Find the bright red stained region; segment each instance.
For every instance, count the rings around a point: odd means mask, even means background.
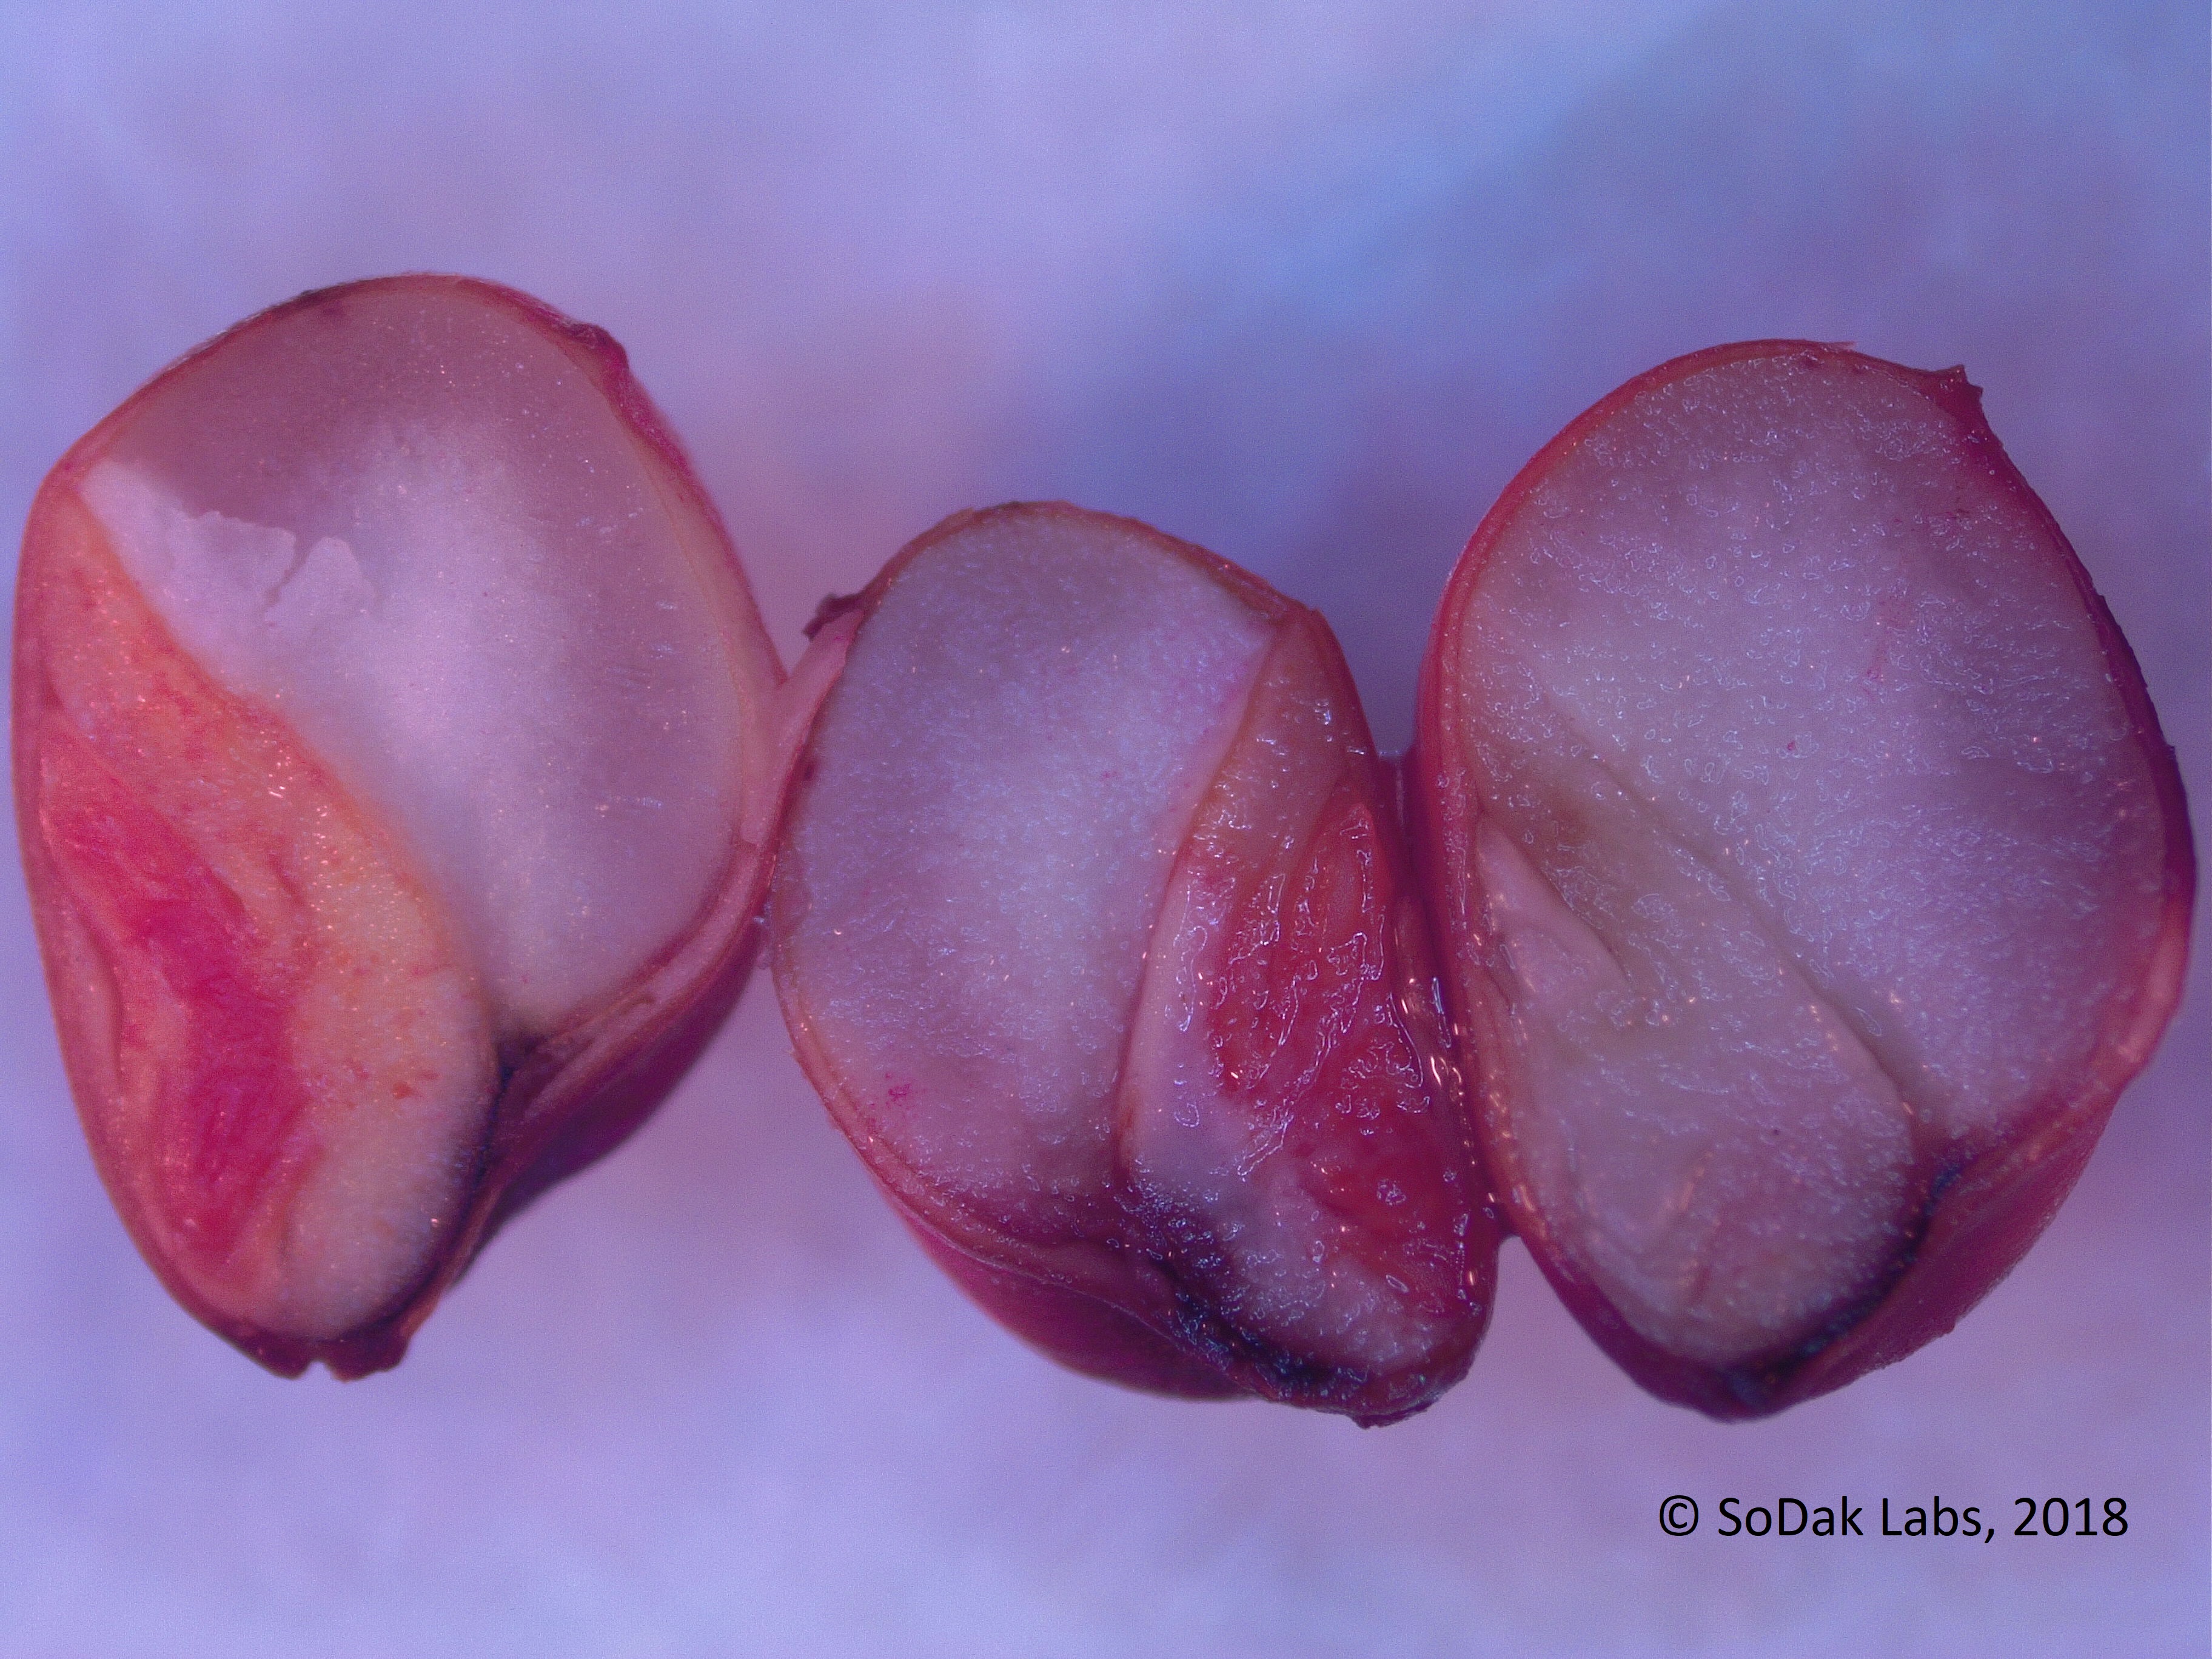
[[[1249,1105],[1258,1146],[1291,1158],[1300,1185],[1340,1224],[1330,1248],[1353,1251],[1378,1279],[1415,1273],[1423,1312],[1441,1316],[1462,1296],[1465,1215],[1478,1195],[1453,1190],[1466,1158],[1453,1115],[1439,1107],[1401,1002],[1400,988],[1426,986],[1427,963],[1405,960],[1419,924],[1372,807],[1348,775],[1335,785],[1304,842],[1272,868],[1249,859],[1254,838],[1194,837],[1193,856],[1206,859],[1207,884],[1230,892],[1224,944],[1213,957],[1206,1030],[1224,1095]]]
[[[289,1052],[287,1010],[292,1001],[239,897],[170,824],[126,787],[64,721],[49,726],[42,754],[41,823],[49,851],[117,978],[120,1022],[118,1064],[129,1081],[131,1051],[157,1045],[177,1049],[142,1070],[156,1091],[149,1115],[160,1173],[158,1194],[180,1242],[212,1267],[229,1257],[252,1210],[271,1194],[276,1170],[308,1101]],[[189,1018],[162,1018],[162,1004],[191,1011]]]

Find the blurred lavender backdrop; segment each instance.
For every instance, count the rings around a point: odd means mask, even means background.
[[[1517,465],[1588,402],[1668,355],[1732,337],[1809,334],[1928,367],[1963,361],[2132,638],[2201,811],[2209,793],[2207,45],[2202,5],[2075,0],[1206,4],[883,3],[395,4],[357,14],[246,0],[207,8],[0,1],[0,524],[20,525],[38,477],[73,437],[175,354],[301,288],[402,269],[457,269],[519,285],[614,331],[699,458],[787,653],[819,596],[859,586],[902,541],[957,507],[1055,494],[1147,519],[1255,568],[1335,622],[1386,744],[1403,742],[1427,620],[1458,546]],[[19,886],[0,910],[0,1655],[680,1655],[2203,1653],[2207,1638],[2212,1123],[2205,979],[2044,1244],[1958,1333],[1904,1364],[1768,1425],[1722,1429],[1642,1397],[1595,1352],[1510,1246],[1497,1325],[1470,1380],[1424,1419],[1376,1434],[1273,1408],[1158,1403],[1058,1374],[984,1322],[910,1249],[795,1071],[764,981],[655,1124],[503,1237],[387,1378],[270,1380],[171,1307],[107,1211],[67,1104]],[[1978,1503],[1997,1541],[1713,1538],[1715,1498]],[[2014,1496],[2126,1498],[2125,1539],[2014,1539]],[[1680,1491],[1706,1506],[1697,1537],[1662,1537],[1658,1504]]]

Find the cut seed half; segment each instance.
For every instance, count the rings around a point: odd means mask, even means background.
[[[1667,363],[1596,405],[1530,463],[1475,534],[1449,586],[1426,657],[1413,784],[1455,1008],[1479,1066],[1482,1142],[1515,1227],[1596,1339],[1654,1391],[1724,1417],[1758,1414],[1834,1388],[1948,1329],[2023,1254],[2073,1183],[2123,1085],[2144,1063],[2179,995],[2194,867],[2178,775],[2130,653],[2055,523],[2003,454],[1960,371],[1923,374],[1831,346],[1765,341]]]
[[[1382,1421],[1419,1408],[1463,1373],[1487,1311],[1497,1240],[1456,1108],[1423,921],[1400,839],[1392,773],[1375,755],[1340,653],[1322,621],[1218,559],[1130,522],[1056,505],[963,514],[915,543],[817,639],[843,662],[800,764],[771,908],[778,988],[804,1066],[878,1180],[934,1254],[985,1306],[1044,1351],[1094,1375],[1178,1394],[1251,1393]]]
[[[142,1250],[189,1310],[273,1369],[293,1374],[317,1358],[343,1376],[396,1364],[412,1331],[501,1217],[625,1135],[672,1083],[737,988],[782,781],[772,725],[781,674],[721,526],[611,340],[511,291],[455,277],[395,277],[310,295],[244,323],[161,375],[69,452],[33,505],[19,578],[15,674],[15,774],[22,844],[66,1063],[100,1171]]]

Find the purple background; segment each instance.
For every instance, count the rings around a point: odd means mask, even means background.
[[[1668,356],[1729,338],[1808,334],[1928,368],[1963,362],[2130,635],[2200,805],[2208,742],[2206,16],[2192,3],[886,3],[396,4],[364,15],[253,0],[202,8],[0,0],[0,521],[20,524],[38,477],[73,438],[177,352],[301,288],[420,267],[497,277],[612,330],[697,455],[787,653],[819,596],[859,586],[900,543],[955,507],[1054,494],[1149,520],[1252,566],[1334,622],[1386,744],[1403,742],[1427,622],[1457,548],[1516,467],[1593,398]],[[1723,1428],[1644,1398],[1595,1352],[1510,1245],[1495,1328],[1469,1381],[1421,1419],[1382,1432],[1267,1407],[1172,1405],[1057,1373],[967,1308],[902,1236],[795,1071],[765,981],[653,1127],[512,1229],[446,1304],[400,1372],[354,1385],[269,1379],[170,1305],[108,1212],[67,1103],[20,888],[8,882],[0,916],[0,1651],[9,1655],[1097,1654],[2203,1653],[2208,1632],[2208,1025],[2204,979],[2041,1247],[1954,1334],[1891,1370],[1766,1425]],[[1713,1538],[1715,1499],[1978,1504],[1997,1541]],[[2014,1539],[2016,1495],[2126,1498],[2125,1539]],[[1697,1537],[1662,1536],[1659,1502],[1679,1491],[1706,1508]]]

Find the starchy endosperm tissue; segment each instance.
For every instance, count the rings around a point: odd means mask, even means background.
[[[2063,1200],[2179,997],[2195,870],[2182,786],[2132,655],[2066,538],[1990,429],[1968,380],[1798,340],[1725,344],[1656,367],[1595,405],[1534,458],[1474,532],[1434,618],[1410,752],[1379,754],[1328,622],[1224,559],[1133,520],[1058,502],[957,514],[824,611],[787,678],[720,517],[616,344],[521,294],[466,277],[404,276],[311,293],[242,323],[152,380],[58,463],[32,508],[17,583],[14,771],[26,871],[65,1066],[101,1177],[145,1260],[194,1316],[272,1370],[386,1369],[475,1255],[539,1192],[617,1147],[674,1087],[765,951],[795,1051],[828,1109],[927,1252],[1015,1335],[1083,1373],[1191,1399],[1249,1395],[1387,1424],[1431,1405],[1477,1359],[1504,1238],[1516,1233],[1595,1341],[1653,1394],[1723,1419],[1764,1415],[1839,1387],[1946,1333],[2021,1259]]]

